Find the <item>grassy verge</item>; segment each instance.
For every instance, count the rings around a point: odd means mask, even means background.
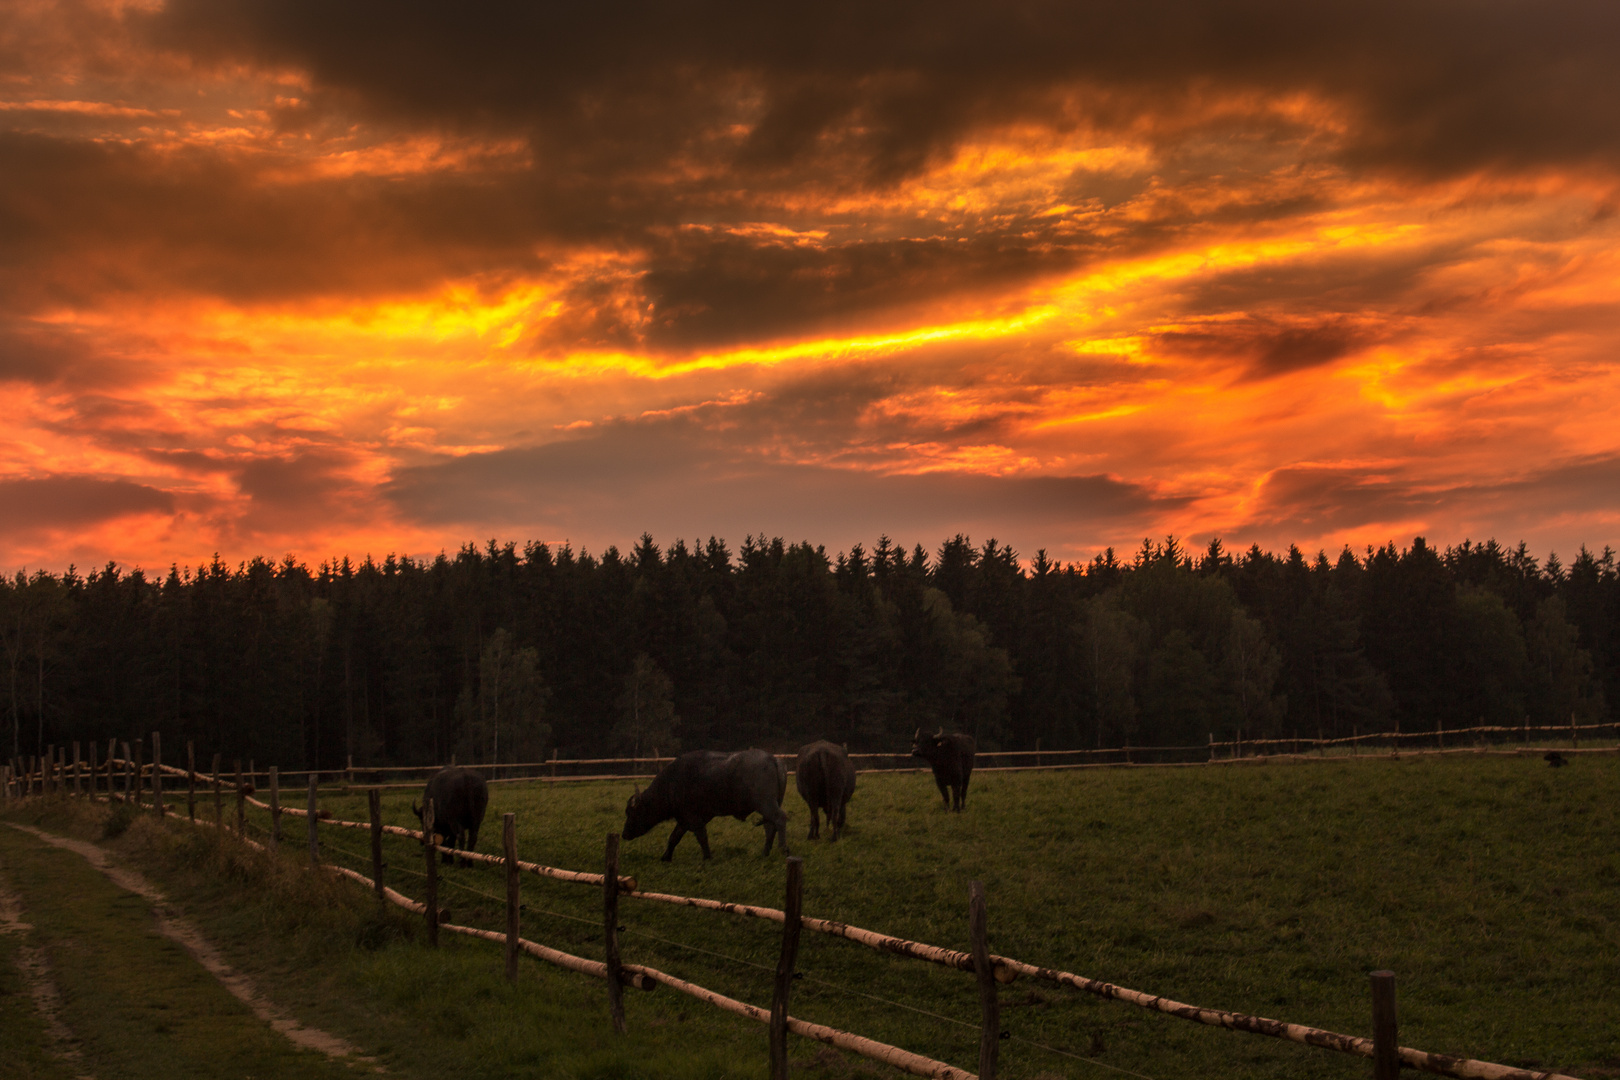
[[[1398,972],[1403,1044],[1595,1078],[1620,1076],[1620,852],[1611,841],[1620,820],[1620,759],[1588,756],[1557,772],[1533,760],[1457,757],[1165,770],[987,774],[976,778],[965,815],[943,813],[927,775],[862,777],[844,842],[804,842],[806,814],[792,794],[790,840],[806,860],[806,912],[945,946],[966,948],[967,881],[987,882],[992,950],[1187,1001],[1354,1033],[1369,1029],[1366,972],[1385,966]],[[305,1021],[360,1043],[396,1075],[744,1077],[765,1074],[763,1028],[667,991],[629,994],[630,1037],[608,1031],[601,983],[527,962],[517,985],[505,984],[496,947],[454,940],[427,950],[412,918],[379,913],[357,885],[311,880],[290,854],[282,864],[215,845],[207,831],[136,824],[118,845],[167,888],[225,951]],[[1150,1077],[1363,1077],[1360,1059],[1195,1025],[1026,980],[1004,988],[1004,1076],[1101,1076],[1110,1066]],[[971,1068],[976,1056],[976,994],[971,977],[806,934],[793,1013]],[[633,900],[621,904],[624,955],[750,1002],[766,1004],[778,941],[774,925]],[[516,812],[522,858],[581,870],[600,867],[603,836],[619,827],[629,784],[495,786],[482,850],[494,850],[501,812]],[[691,839],[662,864],[663,830],[625,845],[624,869],[649,889],[780,906],[781,857],[761,858],[761,830],[727,820],[711,827],[716,859],[703,863]],[[586,957],[600,952],[599,890],[525,878],[524,935]],[[498,871],[444,867],[442,897],[461,923],[503,926]],[[886,1074],[800,1042],[793,1051],[810,1077]],[[420,896],[421,853],[405,841],[389,841],[390,883]],[[326,859],[367,872],[364,832],[323,830]],[[102,812],[52,809],[46,825],[89,833]],[[389,793],[385,819],[412,825],[408,795]],[[364,819],[363,797],[327,801],[337,816]]]
[[[98,1076],[214,1077],[236,1075],[260,1078],[349,1076],[351,1071],[317,1054],[297,1050],[259,1021],[181,948],[158,934],[148,903],[116,886],[79,855],[53,847],[12,829],[0,829],[0,853],[10,885],[22,900],[32,939],[50,956],[51,974],[61,996],[60,1018],[77,1038],[85,1072]]]
[[[380,913],[368,893],[346,882],[307,873],[292,859],[274,860],[175,821],[159,827],[144,815],[108,846],[159,884],[234,965],[301,1021],[361,1045],[389,1075],[415,1077],[571,1076],[587,1080],[639,1077],[714,1080],[759,1076],[766,1058],[757,1035],[666,991],[639,1013],[637,1031],[618,1039],[605,1022],[605,992],[600,983],[526,961],[515,985],[502,978],[499,949],[447,935],[438,950],[427,948],[417,921],[391,909]],[[30,909],[58,907],[64,914],[50,918],[50,940],[74,966],[76,978],[59,980],[82,1004],[64,1018],[94,1047],[96,1076],[357,1076],[365,1071],[297,1051],[249,1016],[250,1025],[268,1046],[251,1051],[226,1039],[217,1005],[189,995],[213,981],[192,963],[189,985],[152,979],[152,964],[189,958],[155,934],[143,902],[116,889],[80,858],[4,828],[0,841]],[[7,817],[82,838],[99,840],[110,810],[62,800],[42,802]],[[265,1054],[273,1050],[298,1060],[284,1069]],[[164,1047],[183,1039],[185,1053]]]

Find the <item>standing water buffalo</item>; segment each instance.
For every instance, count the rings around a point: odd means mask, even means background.
[[[780,806],[787,786],[785,769],[767,750],[752,749],[734,752],[692,751],[680,755],[654,778],[644,791],[639,790],[627,801],[623,838],[638,838],[664,820],[676,820],[662,861],[671,861],[676,844],[690,831],[696,836],[705,860],[712,857],[705,825],[715,817],[730,815],[741,821],[754,811],[762,815],[766,838],[765,854],[769,854],[774,838],[781,833],[783,855],[789,854],[785,829],[788,818]]]
[[[810,810],[809,840],[819,839],[820,830],[818,810],[825,810],[832,832],[831,841],[838,840],[845,826],[847,804],[852,795],[856,781],[856,774],[844,748],[825,739],[801,747],[795,766],[795,785]]]
[[[441,846],[467,851],[474,850],[488,802],[488,789],[485,779],[474,770],[466,767],[451,767],[440,770],[429,779],[424,792],[424,800],[431,800],[434,808],[433,832],[441,839]],[[420,821],[423,817],[424,809],[413,804],[412,809]],[[442,862],[449,863],[453,858],[448,854],[441,854]]]
[[[965,733],[944,734],[942,728],[933,735],[924,736],[919,728],[915,733],[912,754],[929,762],[938,788],[949,810],[961,811],[964,807],[967,788],[973,767],[976,744],[972,736]]]

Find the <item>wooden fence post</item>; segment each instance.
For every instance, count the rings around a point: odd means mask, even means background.
[[[515,981],[518,973],[519,938],[521,929],[520,916],[520,869],[518,865],[515,831],[515,813],[504,813],[503,818],[503,844],[506,868],[507,917],[505,951],[505,974],[508,981]]]
[[[188,815],[191,822],[196,823],[196,779],[194,741],[187,740],[187,749],[188,793],[187,797]]]
[[[1371,972],[1374,1055],[1374,1080],[1398,1080],[1400,1068],[1394,972],[1386,970]]]
[[[1570,732],[1572,749],[1578,749],[1578,731],[1576,721],[1576,714],[1572,711],[1570,719]]]
[[[239,837],[245,837],[245,811],[246,789],[242,769],[241,759],[235,759],[236,787],[236,830]]]
[[[987,914],[984,885],[980,881],[971,881],[970,886],[970,930],[974,963],[981,1003],[982,1023],[978,1074],[980,1080],[995,1080],[999,1052],[1000,1034],[999,1007],[994,966],[991,961],[987,943]]]
[[[381,794],[379,789],[371,788],[368,792],[368,804],[370,819],[371,852],[374,886],[379,905],[385,904],[383,873],[382,839],[383,835],[380,804]]]
[[[790,856],[787,860],[787,871],[782,944],[775,976],[770,1023],[770,1059],[772,1080],[788,1080],[787,1024],[790,995],[795,970],[801,926],[802,904],[802,858]]]
[[[136,739],[134,745],[133,777],[134,785],[134,800],[136,808],[144,805],[144,798],[145,776],[143,760],[144,756],[144,740]]]
[[[618,833],[609,833],[606,837],[606,848],[604,870],[604,940],[610,1014],[615,1031],[621,1035],[626,1033],[627,1027],[623,1008],[618,941],[618,861],[620,837]]]
[[[269,847],[272,852],[278,851],[281,837],[281,811],[279,797],[279,766],[271,765],[268,770],[269,794],[269,801],[271,820],[271,826],[269,838]]]
[[[211,773],[216,830],[222,826],[222,797],[220,771],[221,767],[221,755],[217,752],[213,755]]]
[[[427,798],[425,802],[421,819],[426,857],[426,876],[424,902],[429,944],[436,947],[438,943],[439,915],[437,900],[437,875],[438,861],[434,843],[434,807],[432,798]]]
[[[73,760],[73,790],[75,795],[83,795],[83,789],[81,775],[81,743],[76,740],[72,742]]]
[[[353,755],[349,754],[347,758],[346,783],[352,787],[354,779],[354,772]]]
[[[106,765],[107,777],[107,791],[110,805],[115,790],[114,763],[116,756],[117,740],[110,737],[109,742]]]
[[[164,760],[164,738],[160,732],[152,732],[152,809],[161,819],[164,814],[164,772],[161,767]]]
[[[310,866],[314,868],[319,866],[319,843],[318,826],[319,820],[317,790],[318,774],[312,770],[308,773],[307,795],[308,839]]]

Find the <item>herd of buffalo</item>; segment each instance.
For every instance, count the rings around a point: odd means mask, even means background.
[[[695,834],[705,860],[712,857],[706,826],[714,818],[730,815],[740,821],[757,812],[763,821],[767,856],[780,833],[783,853],[788,853],[787,816],[783,808],[788,774],[782,762],[766,750],[752,749],[733,752],[691,751],[678,756],[643,789],[637,789],[627,802],[622,837],[635,840],[666,820],[675,822],[662,859],[669,862],[677,845],[688,832]],[[856,785],[856,773],[843,746],[820,739],[799,749],[794,771],[797,790],[810,810],[809,840],[819,839],[823,812],[835,842],[846,827],[847,807]],[[488,803],[487,781],[474,769],[453,766],[439,771],[428,782],[423,796],[434,808],[432,829],[446,848],[473,851]],[[975,739],[966,733],[928,735],[917,729],[911,754],[928,762],[947,809],[962,811],[974,763]],[[413,805],[419,820],[425,811]]]

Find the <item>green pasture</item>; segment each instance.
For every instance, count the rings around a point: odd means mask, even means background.
[[[1364,1035],[1369,1028],[1366,972],[1385,967],[1397,971],[1405,1045],[1514,1063],[1593,1064],[1620,1054],[1620,920],[1616,914],[1620,850],[1615,841],[1620,761],[1588,756],[1559,771],[1531,758],[1407,759],[1185,769],[980,773],[964,815],[946,813],[927,774],[863,776],[843,842],[805,842],[807,812],[790,790],[794,851],[805,858],[805,912],[943,946],[967,949],[967,883],[976,877],[987,884],[993,951],[1191,1002]],[[1006,989],[1009,1076],[1104,1071],[1027,1045],[1034,1042],[1152,1075],[1361,1076],[1365,1064],[1317,1050],[1190,1024],[1024,979]],[[977,992],[969,976],[816,935],[805,935],[794,1013],[971,1067],[976,1058]],[[777,944],[776,925],[628,899],[621,904],[624,954],[747,1001],[767,1003]],[[515,812],[522,858],[567,868],[600,870],[605,834],[618,828],[630,784],[495,785],[481,850],[498,851],[499,815]],[[780,856],[762,857],[762,829],[726,819],[710,826],[716,859],[706,864],[689,836],[670,865],[660,862],[667,826],[623,846],[622,867],[647,889],[780,907],[784,876]],[[586,956],[598,951],[599,896],[592,889],[526,877],[526,935]],[[443,895],[458,916],[500,926],[498,870],[454,869]],[[364,834],[327,830],[328,844],[363,855]],[[337,816],[364,818],[359,798],[327,802]],[[388,800],[388,820],[411,824],[407,796]],[[419,871],[419,862],[402,842],[390,862]],[[408,893],[420,879],[395,872]],[[898,1005],[966,1022],[960,1026]]]
[[[862,775],[843,841],[806,842],[807,811],[789,787],[790,844],[805,861],[805,913],[942,946],[967,949],[967,882],[987,885],[992,951],[1181,1000],[1362,1035],[1370,1030],[1367,972],[1384,967],[1397,972],[1402,1044],[1587,1077],[1620,1076],[1620,758],[1592,755],[1554,771],[1533,757],[1411,757],[1185,768],[977,774],[964,815],[946,813],[927,774]],[[216,846],[211,831],[137,826],[120,842],[242,966],[287,989],[301,1017],[360,1043],[398,1075],[759,1077],[765,1073],[764,1028],[667,990],[626,993],[630,1038],[611,1035],[601,983],[528,961],[515,988],[502,982],[497,947],[451,938],[433,955],[410,916],[375,913],[360,886],[314,885],[295,865],[304,852],[304,821],[289,817],[281,867]],[[1191,1023],[1024,978],[1003,988],[1003,1076],[1362,1077],[1365,1060]],[[977,1059],[977,995],[972,976],[806,932],[792,1012],[972,1069]],[[621,901],[622,955],[746,1001],[767,1005],[780,932],[777,924],[627,898]],[[572,869],[600,871],[605,835],[619,827],[630,783],[496,784],[478,850],[498,852],[501,814],[516,813],[520,858]],[[728,819],[711,823],[712,862],[688,836],[669,865],[660,861],[669,825],[623,845],[621,868],[645,889],[780,907],[785,874],[780,853],[762,857],[763,830]],[[600,956],[601,890],[524,876],[524,936],[579,955]],[[440,867],[441,901],[459,922],[499,929],[505,923],[500,870]],[[889,1071],[800,1042],[792,1050],[805,1076],[890,1075]],[[369,874],[366,832],[322,827],[323,858]],[[389,884],[419,897],[424,856],[414,843],[388,840]],[[47,827],[90,829],[97,811],[61,807],[43,812]],[[410,792],[386,792],[385,821],[414,826]],[[357,795],[322,801],[339,818],[365,820],[365,798]]]

